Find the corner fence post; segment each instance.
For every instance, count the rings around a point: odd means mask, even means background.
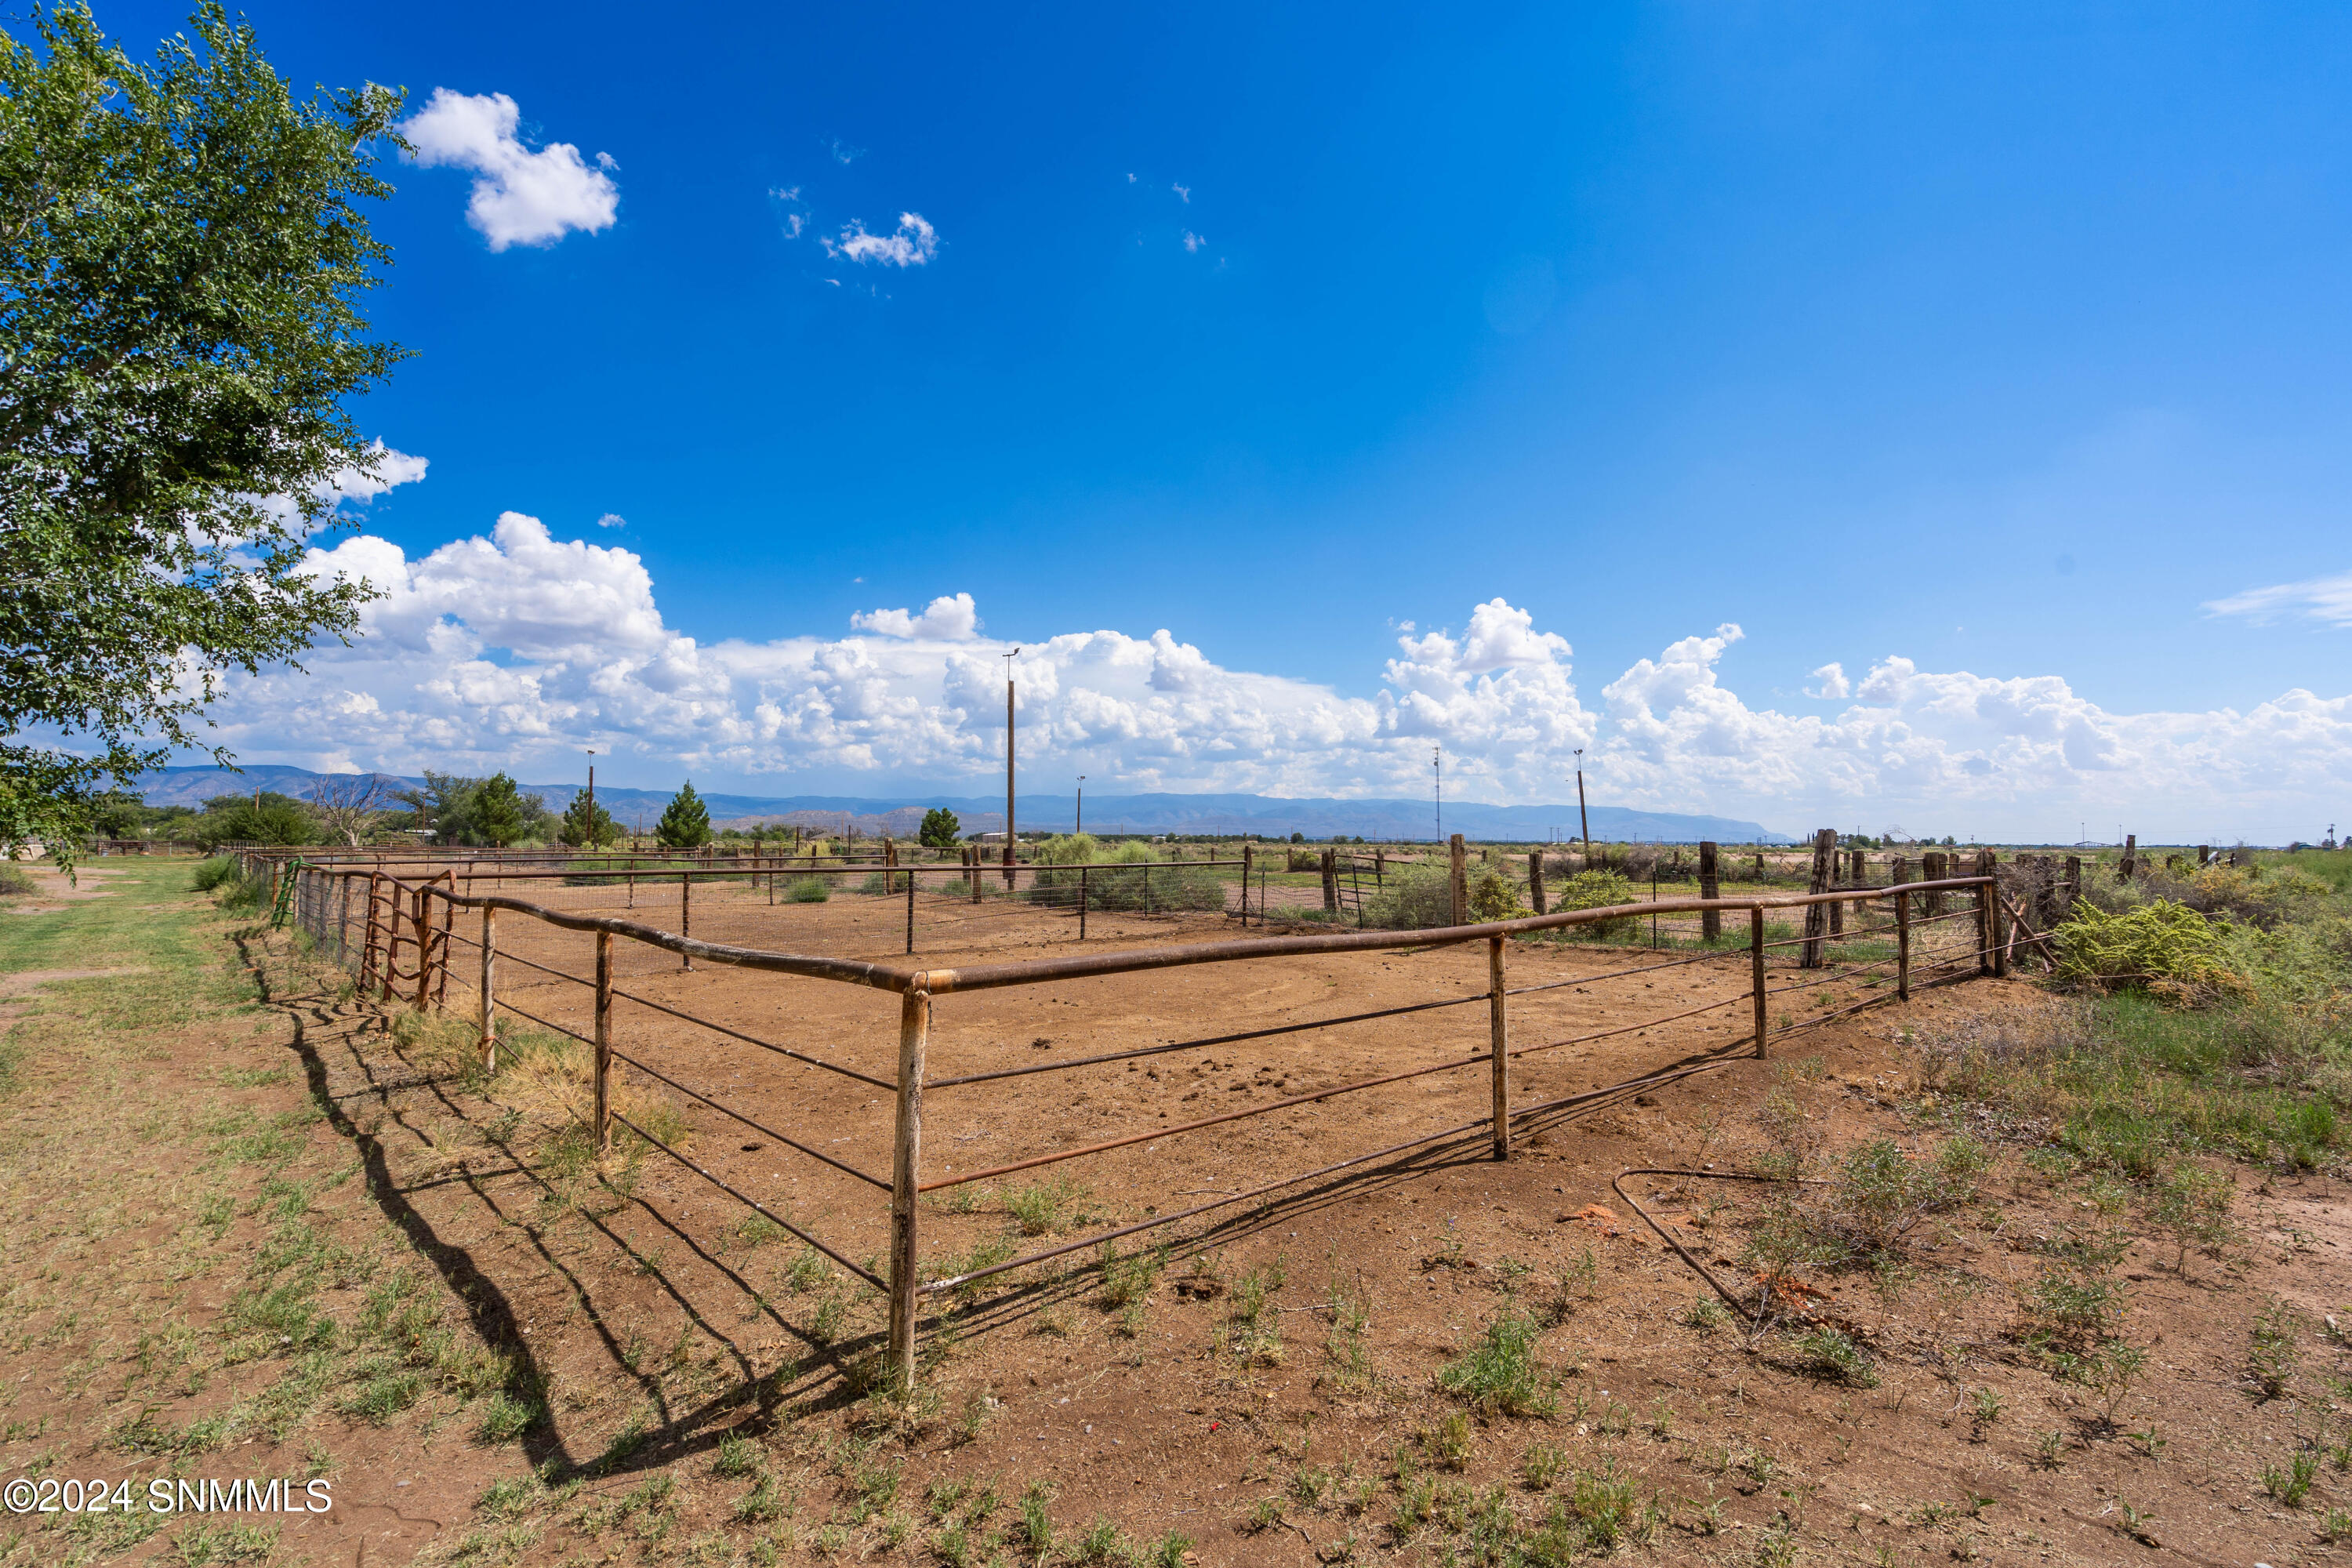
[[[917,1201],[920,1167],[921,1101],[931,1003],[930,994],[919,984],[902,995],[892,1191],[888,1321],[887,1373],[901,1394],[912,1389],[916,1367],[917,1243]]]
[[[1990,942],[1992,973],[1996,978],[2006,978],[2009,970],[2010,946],[2014,933],[2010,930],[2000,891],[1996,852],[1988,850],[1983,855],[1983,868],[1990,879],[1986,892],[1991,902],[1992,938]]]
[[[1899,879],[1895,899],[1897,944],[1897,1001],[1908,1003],[1909,995],[1911,931],[1909,913],[1910,895],[1901,890]]]
[[[1750,932],[1751,983],[1754,1041],[1759,1060],[1769,1057],[1765,945],[1765,910],[1761,905],[1752,905],[1749,910]]]
[[[1990,852],[1979,852],[1976,858],[1976,874],[1988,879],[1979,881],[1976,889],[1976,910],[1979,942],[1978,957],[1978,973],[1982,977],[1996,973],[1996,945],[1997,903],[1990,880],[1992,858]]]
[[[494,1022],[494,1001],[495,908],[485,906],[481,912],[480,941],[480,963],[478,994],[480,1067],[485,1073],[494,1072],[496,1068],[496,1042]]]
[[[1493,1159],[1507,1162],[1510,1152],[1508,1065],[1505,939],[1497,935],[1488,939],[1489,992]]]
[[[600,1159],[611,1154],[611,1112],[610,1082],[612,1054],[610,1025],[612,996],[611,932],[599,930],[596,936],[594,989],[593,1134]]]
[[[1807,903],[1801,968],[1820,969],[1824,963],[1824,939],[1828,927],[1827,905],[1820,902]],[[1827,890],[1832,878],[1830,858],[1834,849],[1835,829],[1822,828],[1815,834],[1811,872],[1808,886],[1809,894],[1821,895]]]

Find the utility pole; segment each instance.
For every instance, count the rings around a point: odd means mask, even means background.
[[[593,760],[588,766],[588,778],[586,795],[586,846],[593,850],[598,846],[599,836],[596,826],[597,820],[594,798],[594,781]],[[586,754],[593,759],[595,752],[593,748],[587,750]]]
[[[1078,775],[1077,785],[1075,835],[1083,835],[1083,784],[1087,775]]]
[[[1579,797],[1580,828],[1584,847],[1585,869],[1591,870],[1591,854],[1588,815],[1586,805],[1585,788],[1581,772],[1580,760],[1583,748],[1576,748],[1574,753],[1578,760],[1576,766],[1576,777]]]
[[[1013,888],[1017,875],[1015,847],[1015,727],[1013,661],[1022,650],[1017,647],[1004,657],[1007,662],[1007,721],[1005,843],[1003,860],[1005,884],[1009,893]]]

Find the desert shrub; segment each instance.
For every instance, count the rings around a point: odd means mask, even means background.
[[[1285,871],[1292,873],[1319,873],[1321,854],[1319,850],[1291,847],[1286,850]]]
[[[1452,924],[1451,880],[1447,870],[1437,866],[1408,865],[1391,873],[1385,886],[1365,900],[1364,921],[1369,926],[1398,930],[1425,930]]]
[[[795,879],[785,886],[781,894],[784,901],[793,903],[812,903],[828,901],[830,890],[825,879],[813,876]]]
[[[218,856],[200,861],[194,868],[192,880],[194,891],[212,892],[237,877],[236,861],[230,856]]]
[[[1558,885],[1549,900],[1552,913],[1609,907],[1637,902],[1637,891],[1629,878],[1609,870],[1589,870],[1570,877]],[[1568,929],[1596,940],[1615,941],[1629,939],[1638,931],[1639,917],[1628,916]]]
[[[36,892],[36,885],[28,874],[16,866],[0,862],[0,896],[24,896]]]
[[[1474,923],[1512,920],[1532,915],[1533,910],[1521,900],[1519,886],[1499,869],[1488,868],[1471,880],[1468,891],[1469,914]]]
[[[858,890],[861,894],[871,896],[887,896],[893,891],[892,879],[886,872],[877,871],[868,874],[860,883]]]
[[[2244,991],[2246,981],[2228,964],[2223,930],[2187,906],[2162,899],[2120,913],[2109,913],[2080,902],[2053,932],[2061,955],[2060,974],[2063,979],[2168,982],[2179,986]]]

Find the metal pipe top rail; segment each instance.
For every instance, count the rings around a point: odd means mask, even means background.
[[[1656,914],[1774,910],[1992,886],[1997,879],[1976,875],[1903,885],[1899,889],[1832,889],[1823,893],[1710,900],[1686,899],[1618,905],[1454,927],[1259,937],[959,967],[941,967],[794,954],[703,942],[614,917],[569,914],[504,895],[467,895],[431,882],[410,883],[384,872],[372,874],[462,908],[510,910],[569,931],[609,932],[686,956],[739,967],[845,982],[902,994],[945,994],[1260,958],[1449,946]],[[319,866],[315,874],[356,877],[372,873]]]

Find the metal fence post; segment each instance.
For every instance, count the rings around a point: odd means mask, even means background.
[[[1089,898],[1089,887],[1088,868],[1082,864],[1080,868],[1080,879],[1078,890],[1079,914],[1078,939],[1083,942],[1087,939],[1087,915]]]
[[[599,930],[596,940],[593,1043],[593,1136],[600,1159],[611,1153],[611,1112],[610,1082],[612,1054],[610,1025],[612,997],[611,932]]]
[[[495,908],[487,906],[481,910],[479,993],[479,1055],[481,1069],[487,1074],[496,1069],[496,1041],[494,1023],[494,997]]]
[[[890,1380],[902,1394],[913,1387],[916,1363],[917,1249],[918,1194],[920,1166],[921,1103],[931,999],[920,978],[902,997],[892,1191],[887,1364]]]
[[[691,871],[681,870],[681,937],[690,937],[690,900]],[[681,967],[683,971],[691,972],[691,954],[681,952]]]
[[[1750,908],[1750,946],[1754,1040],[1759,1059],[1769,1058],[1765,944],[1765,910],[1759,904]]]
[[[1241,912],[1242,922],[1246,930],[1249,922],[1250,902],[1249,897],[1251,875],[1254,869],[1254,845],[1244,842],[1242,847]]]
[[[906,874],[905,952],[907,955],[912,955],[914,952],[916,889],[916,875],[910,868]]]
[[[1489,995],[1493,1159],[1507,1162],[1510,1154],[1508,1066],[1505,938],[1497,936],[1488,938]]]

